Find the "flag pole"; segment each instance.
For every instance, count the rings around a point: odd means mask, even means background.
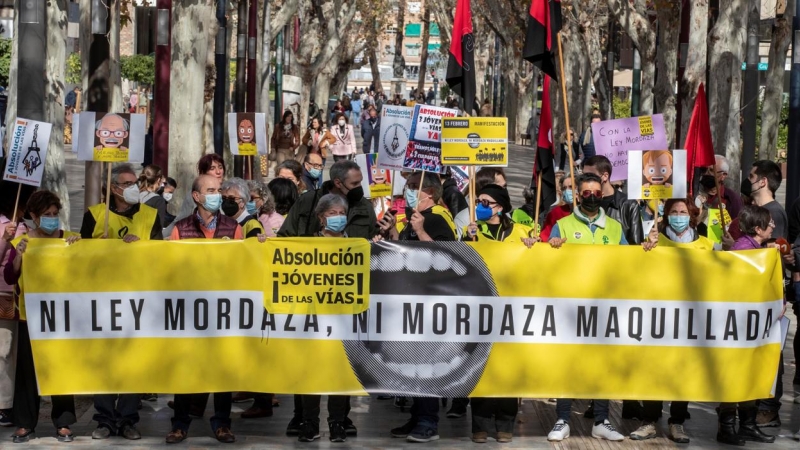
[[[536,201],[534,221],[534,230],[538,235],[542,233],[539,228],[539,219],[541,202],[541,198],[542,180],[543,174],[544,173],[540,172],[537,177],[537,186]],[[538,154],[538,148],[537,151]]]
[[[577,189],[577,185],[575,184],[574,167],[574,161],[572,151],[572,136],[569,118],[569,114],[567,100],[566,82],[564,72],[564,67],[561,36],[560,30],[557,35],[558,54],[559,58],[560,80],[566,128],[567,150],[570,166],[570,176],[573,188],[573,189]],[[576,196],[574,195],[572,200],[573,206],[573,210],[577,209]]]
[[[17,224],[19,222],[18,221],[16,217],[18,212],[19,203],[21,194],[22,184],[18,182],[18,188],[14,205],[14,209],[13,214],[11,218],[11,220],[13,224]]]

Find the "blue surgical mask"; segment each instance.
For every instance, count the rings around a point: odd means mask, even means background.
[[[573,201],[573,190],[571,189],[566,189],[562,191],[562,197],[564,202],[570,205]]]
[[[407,206],[413,209],[417,209],[419,198],[419,190],[406,189],[404,196]]]
[[[320,169],[312,169],[308,171],[311,178],[317,180],[322,176],[322,170]]]
[[[44,233],[49,235],[59,229],[60,225],[60,221],[58,217],[41,217],[39,227]]]
[[[686,215],[670,215],[668,218],[668,222],[671,228],[678,233],[684,232],[689,226],[690,222],[690,217]]]
[[[255,215],[258,211],[255,201],[250,201],[246,203],[246,207],[248,214],[253,215]]]
[[[347,224],[347,217],[343,215],[339,215],[333,216],[326,217],[326,224],[325,228],[330,231],[336,233],[341,233],[345,228]]]
[[[664,205],[663,203],[659,203],[657,208],[659,216],[663,217],[664,213]]]
[[[212,213],[218,212],[221,206],[222,201],[221,194],[218,193],[214,194],[205,194],[205,200],[203,204],[203,208]]]
[[[476,204],[476,219],[480,221],[485,221],[490,219],[494,215],[491,206],[485,206],[481,203]]]

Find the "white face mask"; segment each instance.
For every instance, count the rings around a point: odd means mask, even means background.
[[[128,187],[123,190],[123,198],[125,202],[131,205],[138,204],[140,201],[140,193],[138,185],[135,184]]]
[[[173,193],[168,192],[164,192],[162,196],[166,202],[170,202],[173,197]]]
[[[346,124],[347,123],[343,120],[339,120],[338,122],[339,126],[344,127]]]

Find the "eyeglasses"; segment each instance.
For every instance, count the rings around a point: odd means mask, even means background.
[[[321,164],[317,164],[307,163],[311,168],[318,169],[322,169],[323,167],[323,165]]]
[[[242,198],[233,196],[222,196],[222,200],[225,201],[233,201],[238,203],[239,202],[243,199]]]
[[[127,188],[136,184],[136,181],[131,181],[129,182],[118,183],[116,181],[114,184],[118,186],[123,188]]]
[[[262,200],[263,198],[259,196],[251,196],[251,200],[255,201]]]
[[[121,130],[116,131],[106,130],[99,130],[99,133],[100,137],[106,138],[112,136],[112,135],[116,138],[122,138],[126,136],[127,131]]]
[[[715,173],[725,176],[729,175],[728,174],[728,172],[726,171],[718,171]]]
[[[485,207],[493,207],[499,203],[497,202],[492,202],[488,200],[484,199],[477,199],[478,203]]]
[[[581,194],[582,198],[587,198],[592,196],[600,198],[602,197],[602,191],[600,190],[584,190]]]

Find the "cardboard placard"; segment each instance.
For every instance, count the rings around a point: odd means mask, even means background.
[[[610,160],[612,167],[611,181],[625,180],[628,175],[628,152],[638,150],[657,150],[669,148],[662,114],[657,114],[652,116],[643,116],[597,122],[592,124],[592,133],[596,154],[605,156]]]
[[[266,114],[262,113],[228,113],[228,127],[230,148],[233,155],[248,156],[263,155],[267,154]]]
[[[356,156],[356,161],[360,168],[363,176],[362,185],[364,192],[364,196],[368,198],[391,197],[392,193],[392,171],[378,167],[376,162],[377,158],[377,154],[360,154]]]
[[[402,170],[411,130],[414,108],[388,105],[384,105],[382,111],[377,163],[382,168],[397,170]]]
[[[79,121],[82,125],[78,131],[78,160],[85,161],[120,162],[144,162],[144,143],[146,118],[144,114],[111,113],[95,112],[81,112]],[[77,139],[74,132],[73,139]]]
[[[441,160],[441,146],[442,118],[447,117],[457,117],[458,110],[419,104],[415,106],[409,143],[406,149],[403,167],[407,169],[419,170],[440,173],[445,170]]]
[[[452,164],[458,164],[464,166],[486,165],[508,167],[508,118],[480,117],[463,117],[461,118],[442,118],[442,163],[447,165]]]
[[[42,122],[21,118],[17,118],[14,122],[11,132],[11,139],[7,162],[2,179],[32,186],[40,186],[44,170],[46,156],[52,127],[50,123]]]
[[[686,198],[687,194],[686,163],[686,150],[649,150],[645,151],[628,151],[628,199],[657,199]]]

